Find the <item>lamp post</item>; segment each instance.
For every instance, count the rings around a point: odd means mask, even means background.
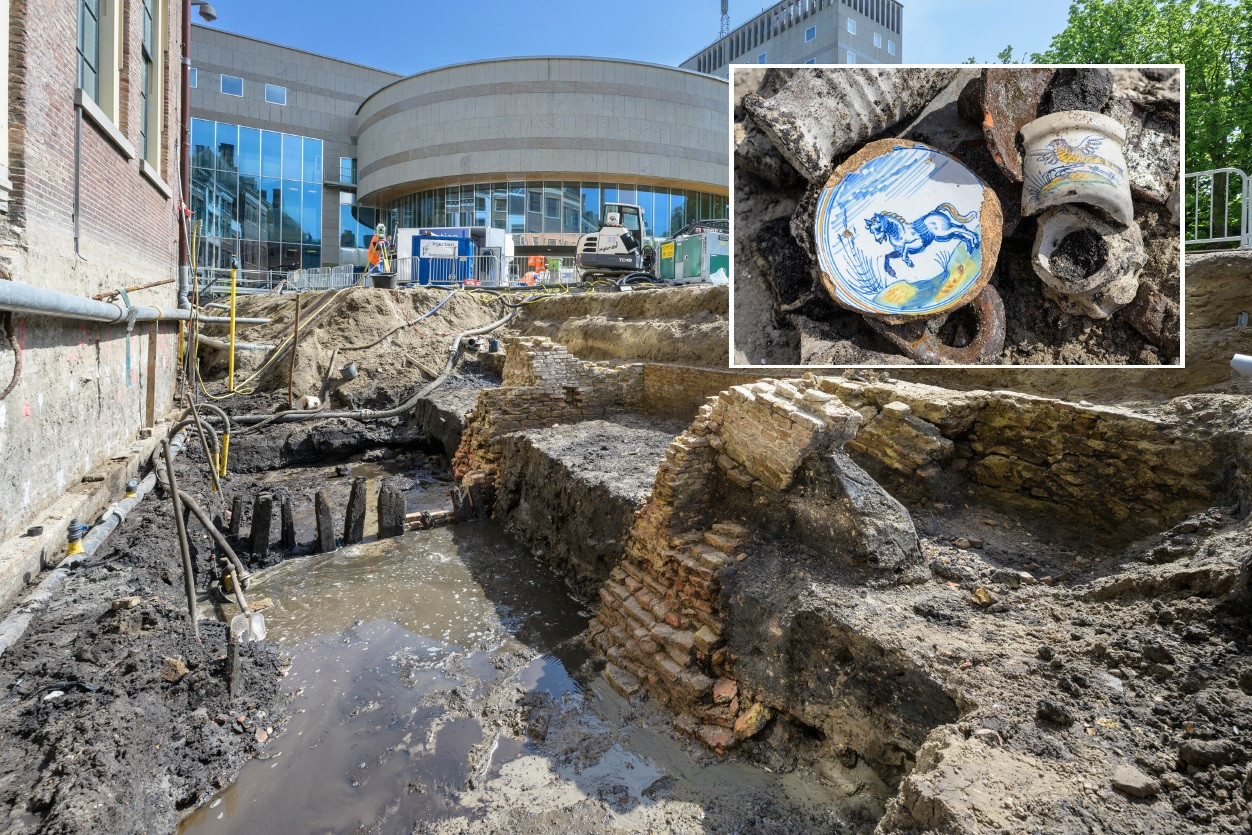
[[[198,8],[199,15],[205,22],[213,22],[218,17],[213,6],[203,0],[183,0],[181,51],[180,170],[181,199],[179,225],[180,276],[179,287],[179,308],[188,305],[188,296],[190,284],[190,255],[188,234],[190,202],[190,66],[191,10],[193,6]]]

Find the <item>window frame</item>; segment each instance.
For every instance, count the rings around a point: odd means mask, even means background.
[[[229,95],[235,97],[243,98],[245,89],[244,80],[240,77],[228,75],[223,73],[220,77],[219,88],[219,92],[224,95]],[[230,92],[226,88],[226,82],[228,78],[239,82],[239,93]]]
[[[856,34],[856,22],[854,18],[848,17],[846,20],[846,26],[848,34]]]
[[[846,63],[850,65],[856,63],[856,58],[855,53],[850,50],[846,50]]]
[[[166,133],[164,119],[165,68],[167,12],[165,0],[140,0],[140,14],[144,18],[140,40],[141,104],[139,152],[142,160],[152,167],[154,173],[161,174],[163,162],[162,145]]]
[[[121,41],[122,27],[122,13],[120,0],[79,0],[78,31],[76,35],[76,53],[78,64],[76,68],[76,88],[83,90],[83,96],[91,100],[115,128],[121,121],[121,71],[123,50]],[[82,73],[83,51],[83,12],[90,4],[95,10],[93,18],[96,22],[94,48],[96,62],[94,91],[85,86]]]
[[[881,49],[883,46],[881,33],[877,32],[873,32],[873,40],[875,48]]]
[[[194,67],[189,67],[188,74],[190,88],[194,89],[198,88],[198,69]]]
[[[896,45],[894,40],[888,39],[887,46],[887,50],[889,55],[896,55]]]
[[[264,99],[267,103],[287,107],[288,90],[287,86],[274,84],[266,82],[264,85]],[[276,101],[270,97],[271,90],[276,90],[281,91],[281,101]]]
[[[817,29],[815,24],[805,29],[804,36],[804,43],[810,43],[816,39]]]
[[[767,64],[767,51],[763,51],[758,54],[757,59],[758,64]]]

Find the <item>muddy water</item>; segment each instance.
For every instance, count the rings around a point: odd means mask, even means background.
[[[265,614],[270,635],[293,657],[285,685],[293,694],[291,722],[267,745],[267,754],[244,768],[236,782],[184,820],[183,833],[316,832],[509,831],[522,823],[544,832],[585,817],[588,832],[608,817],[623,831],[705,830],[706,811],[722,819],[750,824],[755,810],[783,808],[795,820],[830,822],[838,799],[811,783],[737,763],[696,763],[660,719],[642,717],[592,672],[581,634],[589,617],[553,575],[491,523],[478,523],[415,533],[286,563],[257,576],[252,593],[275,601]]]

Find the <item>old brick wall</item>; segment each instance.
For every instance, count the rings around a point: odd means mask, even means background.
[[[681,365],[650,363],[643,367],[642,411],[662,417],[689,420],[707,399],[735,385],[749,384],[762,378],[761,372],[710,369]]]
[[[81,254],[75,251],[73,230],[78,4],[72,0],[12,0],[10,24],[10,171],[15,190],[0,230],[0,269],[5,279],[87,297],[110,289],[177,277],[177,147],[179,116],[181,4],[167,3],[163,98],[163,154],[154,178],[166,184],[164,190],[141,172],[138,156],[129,156],[88,118],[81,129]],[[149,350],[154,352],[158,416],[171,408],[178,336],[174,324],[140,325],[129,335],[125,326],[63,321],[34,316],[13,316],[24,364],[22,382],[0,405],[0,454],[7,464],[0,476],[1,540],[23,529],[28,520],[111,456],[128,453],[144,420]],[[120,114],[116,128],[140,156],[140,3],[120,3],[123,16]],[[172,285],[131,294],[132,304],[176,307],[176,286]],[[8,347],[0,342],[0,386],[7,384],[11,360]],[[0,587],[11,572],[0,565]]]

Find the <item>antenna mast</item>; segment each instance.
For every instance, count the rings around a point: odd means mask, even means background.
[[[719,33],[719,39],[729,34],[730,28],[730,19],[728,9],[729,0],[721,0],[721,19]]]

